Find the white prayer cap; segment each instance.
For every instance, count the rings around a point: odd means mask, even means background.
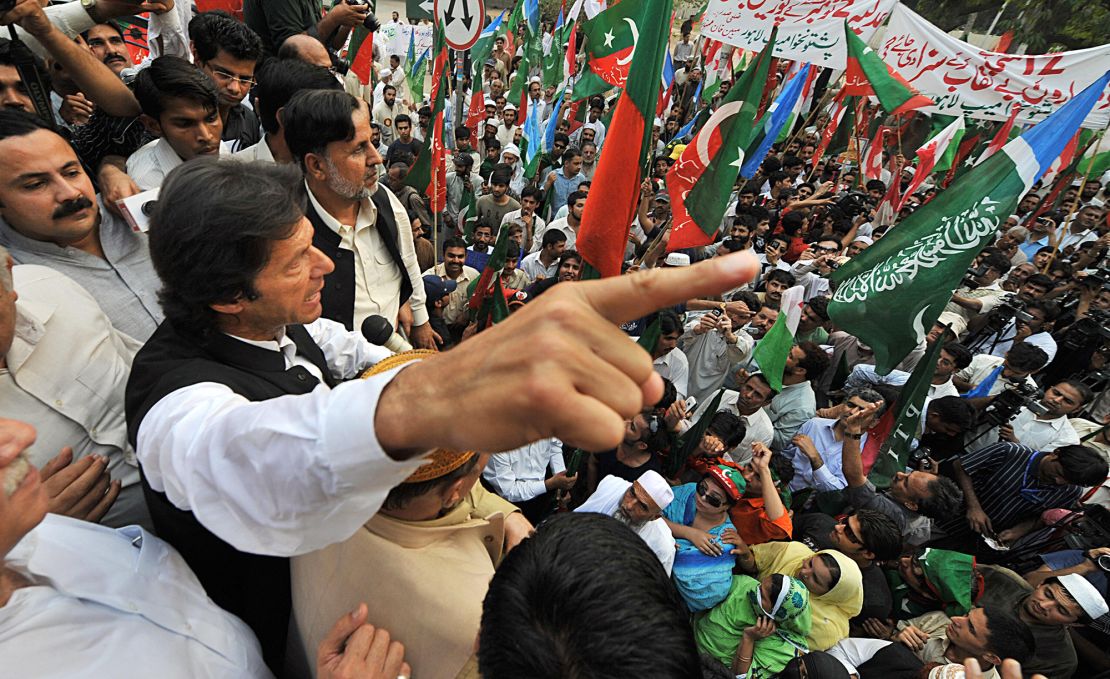
[[[1105,600],[1096,587],[1080,574],[1074,573],[1060,576],[1056,578],[1072,597],[1092,620],[1097,619],[1110,612],[1110,608]]]
[[[381,72],[380,73],[380,77],[384,78],[392,75],[392,70],[389,68],[383,68]]]
[[[529,84],[534,83],[539,83],[543,84],[539,76],[534,76],[530,78],[529,83]]]
[[[666,258],[664,263],[668,266],[676,267],[689,266],[690,264],[690,259],[688,255],[683,253],[671,252]]]
[[[663,127],[663,123],[660,118],[656,117],[653,122],[653,126],[657,128],[661,128]]]
[[[515,111],[518,109],[517,108],[514,104],[510,103],[506,103],[503,110],[510,110]]]
[[[851,242],[862,242],[868,246],[873,245],[874,241],[873,239],[867,236],[858,236]]]
[[[659,473],[653,470],[648,470],[641,475],[637,481],[640,485],[656,503],[661,510],[665,509],[671,502],[674,497],[671,487]]]
[[[1088,205],[1098,207],[1100,208],[1105,206],[1104,201],[1097,198],[1092,198],[1088,203]]]
[[[492,99],[487,97],[484,101],[484,106],[496,106],[496,102]]]
[[[512,143],[505,145],[502,149],[502,154],[510,154],[520,158],[521,154],[518,146]]]

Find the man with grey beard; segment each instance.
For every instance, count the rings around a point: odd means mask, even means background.
[[[414,347],[435,350],[435,341],[425,304],[425,295],[406,210],[396,196],[377,180],[382,159],[372,141],[369,109],[365,103],[342,91],[312,90],[297,93],[284,108],[282,119],[285,139],[291,153],[304,171],[309,200],[307,216],[314,229],[313,245],[334,261],[335,271],[326,278],[322,294],[323,316],[343,324],[348,330],[359,328],[366,317],[380,314],[406,335]]]
[[[669,485],[657,471],[646,471],[635,481],[630,482],[615,476],[608,476],[600,482],[596,492],[574,511],[606,514],[626,525],[639,535],[658,557],[669,576],[672,568],[675,554],[675,541],[661,516],[663,511],[673,499],[673,493]]]

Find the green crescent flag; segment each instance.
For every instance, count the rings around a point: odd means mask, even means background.
[[[631,58],[643,26],[641,20],[644,10],[644,3],[637,1],[627,1],[611,6],[590,19],[580,22],[585,44],[586,64],[572,91],[572,100],[576,101],[607,92],[614,87],[623,88],[629,74]]]

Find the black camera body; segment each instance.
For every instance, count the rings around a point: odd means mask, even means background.
[[[1023,381],[1010,386],[994,397],[981,414],[980,421],[995,426],[1001,426],[1006,424],[1016,416],[1023,406],[1036,415],[1040,415],[1049,411],[1041,402],[1041,391],[1036,387]]]
[[[380,28],[380,24],[375,15],[371,12],[366,15],[363,25],[371,33],[375,32]],[[369,0],[345,0],[346,4],[354,6],[364,6],[371,7]],[[0,0],[1,3],[5,0]]]
[[[1060,348],[1072,351],[1077,351],[1089,347],[1095,343],[1103,343],[1110,339],[1110,312],[1092,309],[1084,316],[1071,325],[1060,339],[1059,344]]]
[[[849,191],[838,198],[835,206],[843,212],[850,219],[854,219],[860,215],[868,213],[872,208],[869,195],[860,191]]]

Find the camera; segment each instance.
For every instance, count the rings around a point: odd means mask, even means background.
[[[872,208],[870,202],[870,198],[866,193],[859,191],[849,191],[838,199],[835,206],[843,212],[850,219],[854,219],[860,215],[868,213]]]
[[[1016,416],[1023,406],[1035,415],[1046,414],[1048,410],[1041,401],[1041,393],[1038,388],[1023,381],[1019,383],[1013,384],[993,398],[981,414],[980,421],[995,426],[1001,426],[1006,424]]]
[[[362,25],[371,33],[375,32],[380,28],[380,24],[376,17],[371,11],[367,15]],[[346,4],[354,6],[364,6],[371,7],[369,0],[345,0]],[[0,0],[0,2],[4,2],[6,0]]]
[[[1006,296],[1001,303],[988,314],[986,320],[986,326],[982,332],[989,334],[1001,333],[1009,324],[1011,320],[1016,322],[1029,323],[1035,318],[1026,311],[1028,301],[1013,294]]]
[[[913,470],[924,471],[932,470],[930,460],[932,453],[931,449],[925,446],[920,446],[911,452],[907,461],[907,466]]]
[[[1100,569],[1106,572],[1110,572],[1110,555],[1103,554],[1096,559],[1096,563]]]
[[[710,313],[714,316],[720,318],[723,314],[723,310],[719,308],[713,308],[715,309],[711,309]]]
[[[1074,322],[1059,340],[1060,348],[1072,351],[1078,351],[1096,342],[1100,343],[1110,339],[1110,312],[1092,309],[1083,317]]]
[[[978,283],[977,279],[986,273],[988,267],[984,265],[979,265],[979,266],[969,269],[965,274],[961,281],[960,285],[971,290],[978,288],[980,284]]]
[[[1082,279],[1083,284],[1089,287],[1100,287],[1103,289],[1110,289],[1110,267],[1100,267],[1096,272],[1089,275]]]

